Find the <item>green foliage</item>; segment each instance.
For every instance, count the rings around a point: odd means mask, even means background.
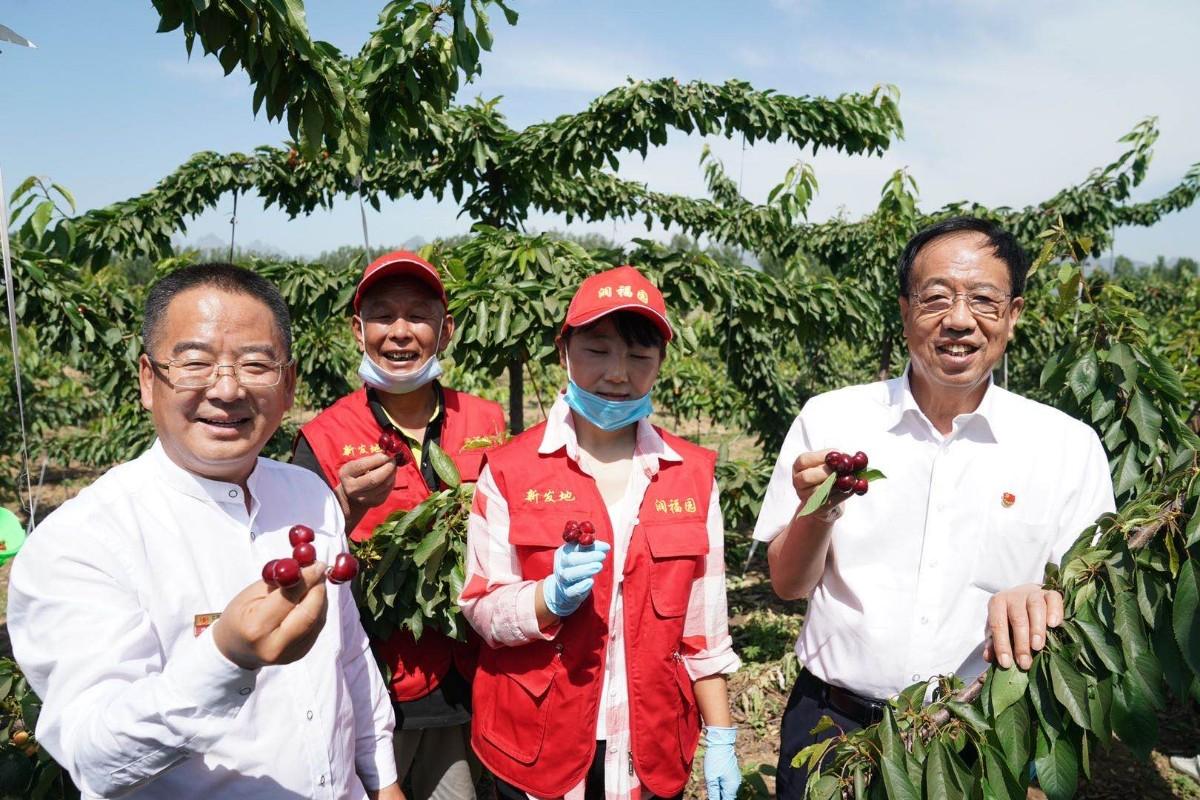
[[[720,499],[726,533],[749,530],[757,519],[773,469],[773,461],[762,458],[753,460],[729,459],[723,447],[716,468],[716,478],[720,491]]]
[[[467,524],[475,485],[462,483],[452,461],[436,444],[431,443],[431,459],[446,489],[435,492],[412,510],[394,512],[364,543],[352,543],[352,550],[362,566],[354,585],[364,627],[373,636],[384,641],[397,629],[407,629],[419,640],[427,626],[454,638],[465,640],[466,631],[456,602],[465,582],[465,556]]]
[[[329,43],[310,39],[302,0],[258,0],[249,3],[230,0],[152,0],[160,18],[160,33],[182,28],[189,56],[197,37],[205,53],[215,55],[227,75],[240,66],[254,85],[253,109],[256,114],[265,104],[268,120],[286,119],[289,131],[309,159],[317,158],[323,147],[339,156],[351,173],[357,173],[364,158],[396,129],[420,131],[427,115],[445,110],[460,86],[460,72],[468,79],[479,72],[479,52],[491,48],[492,39],[486,7],[495,2],[512,25],[518,16],[500,0],[471,0],[472,26],[465,0],[436,5],[400,0],[388,3],[379,17],[379,24],[356,58],[348,58]]]
[[[792,650],[801,627],[801,621],[795,614],[775,612],[769,609],[752,612],[734,631],[734,648],[745,663],[775,663]]]
[[[66,774],[38,744],[34,732],[42,703],[29,688],[27,681],[15,661],[3,657],[0,661],[0,798],[30,800],[66,800],[80,797]]]
[[[1062,346],[1045,361],[1039,384],[1063,411],[1090,422],[1101,436],[1110,460],[1118,502],[1132,498],[1160,480],[1167,471],[1188,461],[1200,446],[1200,440],[1186,424],[1195,399],[1187,395],[1178,373],[1166,358],[1148,345],[1151,326],[1134,294],[1117,284],[1086,281],[1078,264],[1062,263],[1055,280],[1056,300],[1048,319],[1062,331]],[[1061,220],[1045,237],[1051,247],[1073,253],[1087,248],[1072,241]]]
[[[535,361],[547,366],[558,362],[554,341],[574,290],[584,277],[605,267],[579,245],[543,234],[531,236],[480,225],[475,228],[476,236],[451,250],[431,249],[427,254],[443,270],[451,311],[458,323],[456,360],[463,368],[496,376],[509,365]]]

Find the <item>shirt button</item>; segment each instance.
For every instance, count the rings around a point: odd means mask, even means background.
[[[560,643],[555,643],[555,650],[559,653],[563,652],[563,645]]]
[[[927,624],[929,623],[929,619],[927,616],[923,616],[920,620],[921,624]]]
[[[325,784],[325,777],[326,776],[322,775],[319,782],[319,785],[324,786]]]
[[[939,562],[936,560],[934,560],[929,562],[928,566],[932,569],[937,567]]]
[[[312,710],[308,710],[306,715],[308,720],[312,720],[314,716],[314,712]]]
[[[237,498],[238,496],[238,491],[235,489],[230,489],[227,495],[231,498]]]
[[[248,696],[253,690],[249,687],[242,687],[239,691],[240,696]]]
[[[921,678],[920,674],[915,673],[911,676],[911,680],[915,683],[916,682],[920,682]]]

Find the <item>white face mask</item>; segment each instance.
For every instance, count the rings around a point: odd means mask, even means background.
[[[438,336],[433,353],[421,367],[414,371],[402,373],[394,373],[375,362],[364,349],[358,370],[359,377],[369,386],[377,390],[392,394],[407,394],[435,380],[444,373],[438,355],[442,322],[438,323]],[[360,324],[365,328],[365,323],[359,318]]]

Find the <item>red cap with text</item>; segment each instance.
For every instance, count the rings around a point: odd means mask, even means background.
[[[449,305],[446,292],[437,269],[430,263],[416,254],[408,251],[394,251],[381,256],[366,267],[356,289],[353,301],[353,309],[358,312],[364,294],[370,286],[384,278],[400,276],[414,278],[427,285],[440,299],[444,305]]]
[[[630,311],[641,315],[653,322],[666,341],[673,339],[673,330],[667,318],[664,298],[659,290],[633,266],[620,266],[587,278],[580,286],[571,301],[563,328],[585,326],[612,312],[621,311]]]

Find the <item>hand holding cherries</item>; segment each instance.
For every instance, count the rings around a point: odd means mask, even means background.
[[[299,583],[301,579],[301,569],[316,562],[315,533],[310,527],[298,523],[289,530],[289,541],[293,547],[292,557],[272,560],[263,566],[262,579],[268,585],[289,588]],[[338,584],[344,583],[354,578],[358,571],[358,564],[356,559],[348,553],[339,553],[336,558],[333,565],[326,570],[326,577],[331,583]]]
[[[805,502],[798,515],[803,516],[811,514],[827,504],[836,505],[850,494],[862,496],[868,493],[870,481],[884,478],[883,473],[876,469],[868,469],[869,459],[866,453],[861,451],[851,454],[831,450],[822,457],[817,453],[804,453],[797,461],[793,478],[798,494]],[[830,471],[823,479],[822,459],[823,466]],[[831,502],[830,495],[836,495]]]

